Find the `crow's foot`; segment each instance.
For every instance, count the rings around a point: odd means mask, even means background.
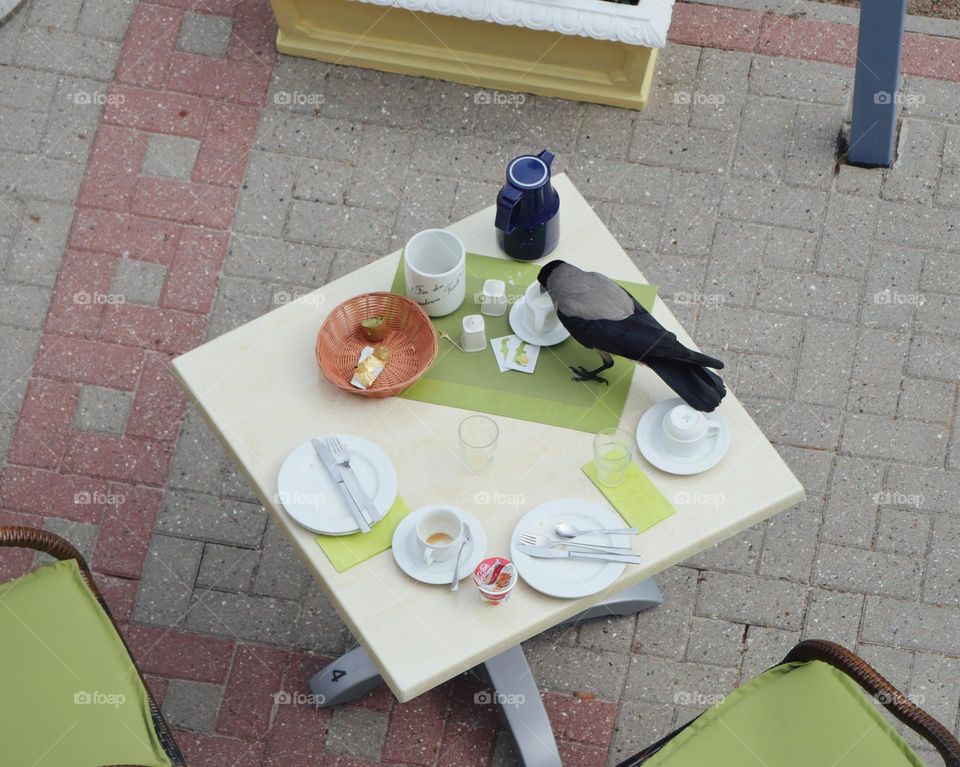
[[[596,371],[589,371],[582,367],[578,367],[570,366],[571,371],[577,375],[571,380],[578,381],[593,381],[600,382],[604,384],[608,384],[608,380],[604,378]]]

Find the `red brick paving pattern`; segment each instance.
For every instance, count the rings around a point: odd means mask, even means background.
[[[266,0],[166,0],[139,3],[134,13],[86,171],[76,213],[34,368],[0,485],[0,523],[40,525],[46,515],[96,524],[101,528],[91,565],[156,696],[162,700],[170,677],[225,686],[215,734],[178,733],[178,739],[193,767],[259,767],[263,765],[342,767],[370,767],[355,758],[323,753],[329,713],[301,705],[274,705],[272,692],[305,692],[308,679],[327,659],[315,655],[128,623],[169,467],[172,447],[187,403],[167,371],[170,357],[198,345],[204,336],[227,244],[229,226],[275,58],[273,17]],[[479,684],[460,678],[401,706],[383,688],[354,703],[390,716],[382,765],[481,767],[491,762],[498,721],[495,710],[474,703]],[[852,65],[857,34],[854,27],[688,3],[677,4],[669,37],[673,42]],[[566,766],[603,764],[612,737],[617,704],[549,693],[544,698]],[[81,384],[133,391],[133,405],[123,436],[77,432],[71,428]],[[121,305],[93,300],[108,294],[116,262],[122,256],[163,264],[168,272],[158,307]],[[224,60],[174,50],[180,22],[187,8],[234,16],[234,32]],[[140,177],[149,132],[193,138],[201,143],[190,181]],[[960,41],[907,34],[904,50],[905,73],[960,81]],[[25,572],[33,558],[31,552],[6,552],[0,562],[0,580]],[[95,498],[120,499],[113,503],[83,502]]]

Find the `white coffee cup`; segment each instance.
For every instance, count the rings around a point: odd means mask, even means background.
[[[686,404],[676,406],[667,412],[662,422],[665,446],[672,453],[678,456],[688,457],[697,454],[702,450],[707,436],[720,430],[720,425],[707,419],[705,415]]]
[[[560,323],[554,304],[548,293],[541,291],[540,283],[535,281],[526,288],[524,295],[524,303],[533,330],[538,334],[547,333],[555,329]]]
[[[424,514],[417,524],[416,531],[418,542],[424,561],[428,564],[451,560],[457,555],[464,536],[464,525],[459,516],[452,511],[445,509],[435,509]]]
[[[418,303],[430,317],[445,316],[457,310],[464,301],[466,289],[465,246],[456,235],[441,229],[428,229],[415,234],[406,244],[403,251],[404,271],[407,296]]]

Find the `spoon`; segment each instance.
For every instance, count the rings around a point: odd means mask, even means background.
[[[470,531],[468,526],[464,525],[464,537],[457,555],[451,582],[451,591],[459,591],[459,565],[463,551],[466,545],[470,540]]]
[[[555,526],[554,530],[559,537],[570,539],[575,538],[581,535],[596,533],[623,534],[637,534],[636,528],[608,529],[595,529],[587,530],[579,529],[566,523],[560,523]]]

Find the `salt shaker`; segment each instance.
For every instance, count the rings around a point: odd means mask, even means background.
[[[461,338],[461,347],[464,352],[476,352],[486,349],[485,322],[481,315],[468,315],[463,318],[462,324],[463,326],[463,334]]]
[[[507,306],[504,280],[488,279],[484,283],[481,298],[481,313],[488,316],[495,317],[503,316]]]

